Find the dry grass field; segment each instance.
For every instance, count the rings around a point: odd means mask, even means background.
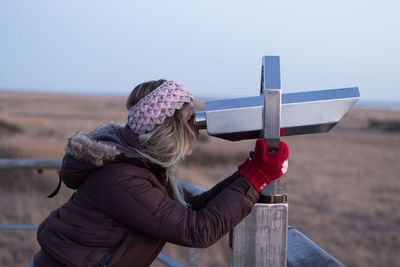
[[[283,138],[288,143],[291,153],[287,175],[289,203],[289,224],[301,231],[321,247],[347,266],[400,266],[400,159],[400,112],[359,109],[353,109],[330,133]],[[0,92],[0,158],[62,158],[67,138],[79,130],[90,130],[111,120],[119,122],[125,122],[124,98],[118,97],[36,94]],[[0,224],[39,224],[51,211],[64,203],[73,192],[64,186],[54,199],[45,198],[56,186],[58,181],[56,169],[40,173],[33,171],[0,171]],[[233,143],[202,135],[197,143],[194,152],[185,165],[180,167],[179,173],[182,180],[208,188],[232,173],[253,147],[254,141],[244,141]],[[0,230],[0,267],[26,266],[38,248],[35,230]],[[227,236],[209,248],[200,250],[200,266],[227,266],[228,251]],[[185,264],[187,250],[174,245],[167,245],[163,252]],[[152,267],[163,266],[156,262]]]

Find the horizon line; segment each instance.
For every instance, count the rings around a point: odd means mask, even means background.
[[[45,94],[49,95],[84,96],[114,97],[128,97],[129,93],[125,94],[121,93],[117,93],[97,92],[98,93],[90,92],[80,92],[64,90],[58,91],[52,91],[48,89],[33,89],[14,88],[12,89],[0,88],[0,93],[30,94]],[[360,100],[356,102],[355,107],[364,108],[362,107],[368,108],[389,109],[400,110],[400,100],[384,100],[366,99],[360,98]],[[206,96],[208,95],[199,95],[195,97],[199,100],[217,100],[224,99],[241,98],[236,96],[222,95]],[[389,105],[389,107],[385,107],[385,105]]]

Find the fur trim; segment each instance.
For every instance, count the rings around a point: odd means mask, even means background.
[[[109,122],[109,123],[102,125],[93,130],[89,133],[89,136],[94,136],[100,133],[106,131],[104,130],[115,129],[124,128],[124,126],[123,124],[112,121]]]
[[[112,122],[101,126],[89,133],[84,131],[80,131],[70,138],[69,138],[65,149],[66,153],[70,155],[74,158],[80,160],[82,159],[91,163],[98,167],[103,166],[105,162],[114,160],[116,156],[121,153],[116,146],[102,142],[92,139],[92,137],[106,130],[115,128],[119,128],[123,127],[122,124],[119,124]]]

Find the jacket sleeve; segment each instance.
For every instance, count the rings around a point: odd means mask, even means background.
[[[235,172],[233,175],[225,179],[224,180],[217,184],[209,190],[202,193],[198,195],[194,195],[190,192],[188,191],[184,188],[182,188],[184,193],[185,199],[190,205],[190,207],[194,210],[199,210],[203,208],[221,192],[225,187],[229,186],[232,182],[241,177],[239,173],[240,172]]]
[[[143,232],[156,238],[180,245],[185,246],[204,248],[213,244],[228,232],[246,216],[249,214],[255,202],[258,200],[259,196],[252,186],[243,178],[239,176],[230,183],[224,188],[219,188],[217,194],[202,208],[198,210],[193,210],[171,199],[162,191],[153,185],[148,178],[138,177],[128,177],[111,186],[103,187],[104,192],[98,192],[105,197],[99,198],[100,209],[133,230]]]

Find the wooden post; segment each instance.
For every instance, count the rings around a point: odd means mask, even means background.
[[[255,266],[260,267],[273,267],[286,266],[287,258],[286,254],[287,250],[288,208],[288,203],[271,204],[257,203],[248,217],[247,217],[233,229],[230,235],[230,248],[229,267],[251,267]]]

